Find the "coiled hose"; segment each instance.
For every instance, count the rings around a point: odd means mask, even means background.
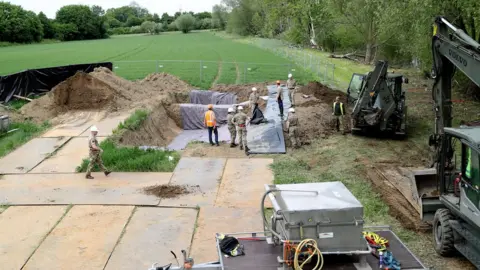
[[[296,249],[294,257],[294,269],[297,270],[303,270],[303,266],[308,262],[316,255],[318,256],[317,263],[314,268],[311,269],[314,270],[321,270],[323,267],[324,261],[323,256],[321,252],[318,248],[317,243],[315,240],[311,239],[306,239],[301,242],[300,242],[296,248]],[[306,260],[300,265],[299,262],[299,257],[301,253],[301,252],[304,247],[306,247],[314,250]]]

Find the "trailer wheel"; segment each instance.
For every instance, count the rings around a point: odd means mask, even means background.
[[[448,209],[443,208],[437,210],[434,217],[433,224],[433,235],[435,243],[435,249],[438,254],[442,256],[447,257],[454,255],[455,251],[454,244],[454,233],[449,221],[455,218]]]

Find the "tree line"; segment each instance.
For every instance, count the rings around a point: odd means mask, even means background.
[[[57,39],[63,41],[98,39],[106,38],[110,35],[147,33],[156,34],[165,31],[180,31],[187,33],[193,30],[210,29],[214,27],[214,22],[211,12],[194,13],[190,12],[177,12],[172,16],[165,12],[160,16],[155,13],[151,13],[145,8],[134,2],[126,6],[104,10],[101,6],[71,5],[63,6],[58,10],[54,19],[49,19],[42,11],[38,15],[19,6],[5,2],[0,2],[0,42],[23,43],[39,42],[44,39]]]

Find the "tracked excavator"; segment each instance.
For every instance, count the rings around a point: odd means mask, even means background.
[[[480,44],[442,17],[436,17],[434,25],[432,47],[435,77],[432,93],[435,116],[435,133],[429,137],[429,144],[433,152],[431,169],[412,171],[401,168],[400,177],[405,177],[392,182],[393,174],[389,174],[391,183],[396,182],[396,186],[418,211],[423,221],[431,222],[436,252],[443,256],[450,256],[458,252],[462,254],[480,270],[480,125],[462,125],[458,128],[452,128],[452,80],[454,73],[458,70],[462,72],[476,84],[480,86]],[[409,185],[411,192],[404,186],[405,182]]]
[[[394,133],[401,136],[406,136],[406,114],[407,108],[405,102],[405,92],[402,88],[402,83],[408,83],[408,80],[402,75],[391,72],[387,72],[388,66],[388,61],[378,61],[373,71],[366,74],[353,74],[347,91],[347,100],[348,104],[353,104],[353,108],[351,116],[351,125],[353,134],[368,133],[368,134],[383,133]]]

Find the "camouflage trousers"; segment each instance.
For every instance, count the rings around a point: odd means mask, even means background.
[[[93,168],[96,163],[100,169],[105,172],[109,170],[104,166],[101,156],[101,152],[99,151],[90,151],[89,155],[90,161],[88,165],[86,174],[89,175],[90,175]]]
[[[235,144],[236,140],[236,134],[237,136],[236,128],[235,126],[231,126],[231,128],[229,125],[228,129],[230,133],[231,139],[231,144]]]
[[[299,140],[298,137],[298,132],[297,127],[289,127],[289,130],[288,135],[291,142],[292,143],[292,147],[296,148],[300,146]]]
[[[246,127],[241,127],[237,126],[236,129],[238,140],[241,147],[242,145],[245,149],[247,146],[247,131]]]
[[[289,98],[292,106],[295,106],[295,89],[289,89]]]

